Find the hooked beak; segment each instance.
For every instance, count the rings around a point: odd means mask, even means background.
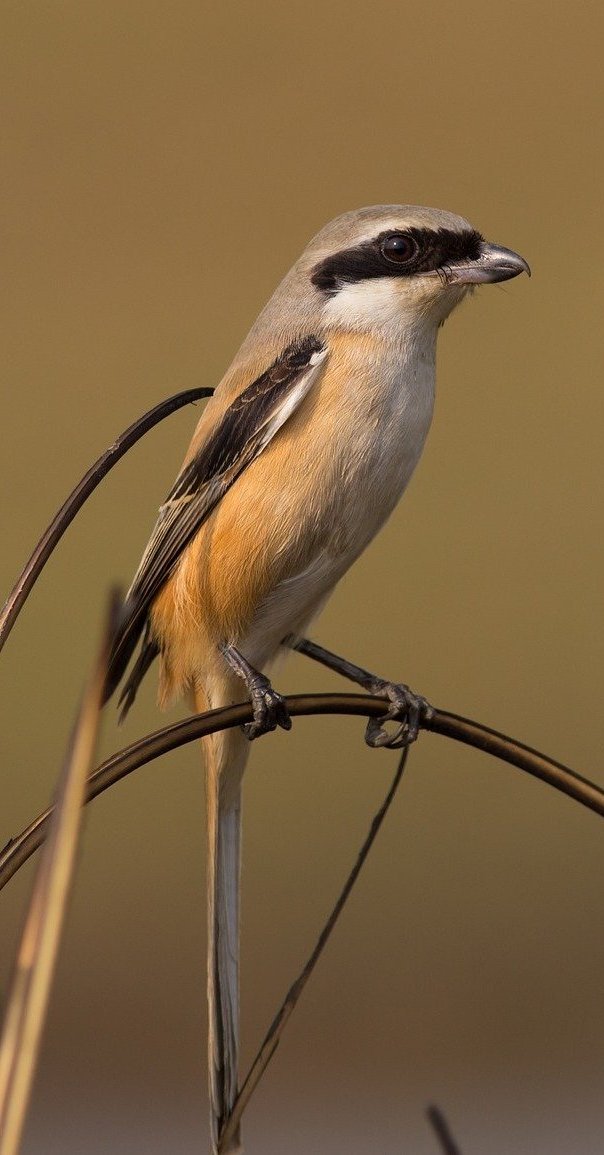
[[[479,255],[477,259],[460,264],[447,264],[443,270],[448,284],[466,284],[470,285],[499,282],[511,279],[524,272],[530,277],[532,273],[527,262],[518,254],[511,250],[481,241]]]

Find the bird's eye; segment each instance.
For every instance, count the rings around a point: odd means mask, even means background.
[[[380,245],[380,250],[382,255],[386,261],[391,264],[402,265],[409,262],[416,254],[418,250],[418,246],[415,240],[411,235],[404,233],[396,233],[385,238]]]

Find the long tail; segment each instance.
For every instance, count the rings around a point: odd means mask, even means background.
[[[239,730],[228,730],[203,739],[206,763],[208,930],[208,956],[207,969],[209,1018],[208,1055],[210,1111],[212,1150],[216,1154],[220,1132],[233,1106],[237,1093],[239,1041],[239,912],[241,812],[241,782],[248,754],[249,742]],[[234,695],[220,695],[221,702],[196,690],[196,705],[199,710],[214,708],[226,700],[234,701],[241,697],[240,683]],[[228,1148],[229,1152],[240,1151],[240,1142],[237,1134]]]

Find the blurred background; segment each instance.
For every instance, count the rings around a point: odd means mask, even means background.
[[[381,673],[410,683],[437,704],[504,730],[601,781],[602,613],[602,177],[602,13],[597,3],[344,2],[60,2],[2,4],[4,159],[3,415],[1,588],[6,593],[51,515],[90,463],[139,413],[178,389],[217,383],[258,311],[311,235],[330,217],[363,204],[405,202],[440,206],[465,215],[487,238],[523,253],[534,276],[482,290],[453,317],[440,337],[437,410],[428,445],[408,493],[383,533],[343,582],[313,633],[316,639]],[[602,993],[604,826],[595,816],[525,775],[435,736],[424,735],[414,750],[399,797],[340,925],[246,1116],[244,1134],[249,1153],[436,1152],[423,1110],[434,1099],[447,1112],[464,1153],[601,1153],[604,1001]],[[201,753],[193,745],[137,773],[91,805],[24,1149],[30,1155],[206,1151],[204,833]],[[246,777],[242,1003],[244,1068],[319,931],[393,771],[395,755],[366,749],[361,719],[296,720],[293,731],[258,742]],[[2,844],[47,804],[63,753],[78,694],[97,641],[108,585],[129,579],[199,416],[189,407],[154,430],[114,471],[78,518],[44,574],[1,657]],[[158,715],[153,675],[121,731],[112,706],[104,718],[103,755],[187,711]],[[30,863],[0,896],[0,959],[3,989],[32,878]],[[288,693],[343,688],[336,678],[296,656],[282,672],[278,685]]]

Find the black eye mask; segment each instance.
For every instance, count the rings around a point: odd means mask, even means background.
[[[311,278],[313,284],[328,295],[334,295],[343,284],[382,277],[410,276],[436,271],[446,265],[460,261],[476,260],[479,256],[481,243],[483,239],[479,233],[468,230],[461,233],[445,229],[438,230],[411,228],[404,230],[389,230],[354,248],[343,250],[328,257],[315,266]]]

